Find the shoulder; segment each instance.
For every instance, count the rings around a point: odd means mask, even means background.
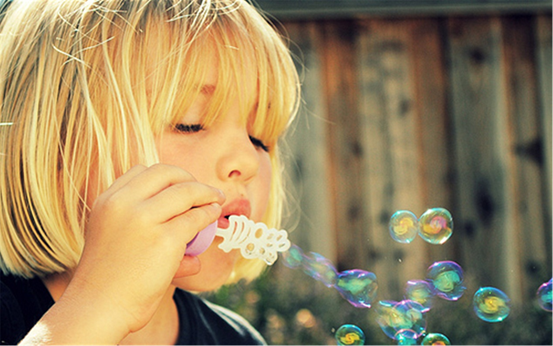
[[[244,318],[240,315],[224,307],[215,304],[205,300],[206,305],[212,309],[218,315],[235,330],[240,332],[241,334],[248,335],[254,339],[260,340],[262,345],[266,343],[263,338],[257,330]]]
[[[40,279],[26,279],[2,274],[0,277],[0,302],[1,306],[0,317],[0,339],[2,344],[15,344],[19,342],[50,307],[54,303],[47,290]]]
[[[236,313],[228,309],[210,302],[191,293],[178,289],[175,293],[175,299],[179,312],[179,317],[181,320],[181,334],[191,335],[193,337],[186,340],[186,343],[203,344],[249,345],[266,345],[265,341],[258,331],[245,319]]]
[[[25,327],[23,311],[14,293],[13,286],[13,280],[2,275],[0,283],[0,321],[1,319],[0,328],[0,340],[2,344],[16,344],[25,334]]]

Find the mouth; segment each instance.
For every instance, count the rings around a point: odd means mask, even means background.
[[[230,224],[229,217],[233,215],[243,215],[249,218],[251,213],[251,205],[248,199],[234,199],[230,203],[223,207],[223,211],[220,217],[217,222],[218,223],[217,227],[223,229],[227,229]]]
[[[222,229],[226,229],[229,227],[230,223],[229,219],[230,215],[225,215],[227,216],[221,216],[217,221],[217,227]]]

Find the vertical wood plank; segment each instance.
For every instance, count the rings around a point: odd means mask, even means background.
[[[552,200],[552,138],[553,117],[552,112],[552,37],[552,19],[550,15],[543,15],[536,16],[535,22],[536,38],[536,66],[538,79],[541,133],[543,140],[542,146],[544,150],[542,154],[544,159],[543,165],[544,169],[542,181],[544,189],[543,207],[545,230],[544,228],[545,240],[545,245],[547,249],[547,262],[549,266],[546,279],[552,277],[552,270],[551,266],[552,260],[552,211],[553,207]]]
[[[336,21],[301,21],[285,23],[291,38],[299,46],[293,48],[303,62],[303,106],[294,127],[287,137],[291,153],[285,158],[290,180],[289,190],[295,200],[286,227],[295,230],[290,237],[305,250],[319,252],[336,263],[339,269],[361,268],[375,272],[379,280],[379,299],[401,299],[405,280],[423,277],[427,266],[435,260],[455,260],[464,267],[468,290],[463,298],[467,303],[478,286],[494,286],[506,292],[517,307],[534,304],[536,284],[549,280],[552,270],[552,199],[552,78],[551,15],[547,14],[524,16],[490,15],[431,18],[377,18]],[[440,246],[427,244],[418,238],[411,244],[396,244],[388,234],[387,224],[392,213],[399,209],[409,209],[420,215],[427,207],[448,207],[456,220],[452,239]],[[276,291],[312,297],[304,308],[310,309],[321,301],[321,294],[310,290],[310,285],[295,286],[288,268],[278,265],[272,270],[280,287]],[[330,296],[347,305],[333,291]],[[326,305],[336,306],[335,302],[325,298]]]
[[[509,274],[510,279],[519,281],[511,284],[520,286],[521,294],[520,300],[531,301],[534,297],[536,289],[543,281],[547,265],[547,251],[545,237],[544,213],[542,175],[544,170],[541,150],[543,139],[540,130],[541,125],[538,110],[538,102],[534,45],[533,17],[528,16],[511,16],[502,18],[502,24],[504,47],[503,51],[505,64],[506,97],[507,113],[509,125],[509,170],[511,179],[507,187],[513,191],[509,194],[513,196],[514,206],[512,218],[515,224],[516,236],[514,240],[517,245],[516,252],[509,255],[519,258],[519,275]]]
[[[421,181],[420,196],[422,205],[426,208],[439,207],[445,208],[452,212],[454,207],[453,200],[451,175],[453,162],[451,151],[450,121],[447,106],[447,96],[448,82],[442,34],[445,28],[445,21],[440,18],[425,18],[413,21],[411,36],[413,59],[414,88],[415,92],[414,102],[416,111],[417,123],[416,130],[420,138],[421,150],[419,157],[421,173]],[[454,226],[453,236],[443,245],[426,245],[426,263],[443,260],[450,260],[456,257],[456,241],[457,237]],[[453,212],[454,223],[456,216]]]
[[[330,180],[334,205],[337,254],[337,266],[339,270],[365,267],[367,260],[367,240],[364,233],[366,222],[362,211],[365,200],[363,194],[363,182],[361,174],[362,154],[363,149],[360,144],[359,121],[358,117],[357,100],[355,50],[355,28],[349,20],[342,22],[324,22],[324,36],[325,40],[322,47],[325,88],[329,125],[328,139],[331,150],[330,155],[331,164],[330,171]]]
[[[402,244],[394,241],[389,235],[388,223],[393,213],[400,209],[409,210],[419,215],[425,210],[421,197],[421,172],[420,149],[413,82],[413,77],[411,23],[402,21],[369,20],[364,23],[359,39],[359,59],[361,124],[363,151],[363,178],[367,183],[364,190],[367,200],[364,208],[369,218],[369,226],[366,231],[370,241],[372,259],[370,265],[379,279],[380,299],[400,300],[403,296],[403,288],[408,279],[423,279],[427,265],[424,255],[424,243],[419,237],[409,244]]]
[[[473,278],[477,285],[485,286],[490,285],[502,289],[516,302],[520,295],[520,289],[516,282],[520,270],[518,260],[513,217],[514,213],[513,197],[507,187],[511,180],[508,161],[506,106],[501,56],[501,29],[499,17],[485,17],[483,18],[452,18],[449,23],[451,74],[451,100],[453,123],[453,134],[455,138],[456,174],[457,181],[456,192],[458,199],[456,231],[461,232],[462,254],[461,261],[468,277]]]
[[[533,299],[534,281],[544,271],[551,275],[551,18],[544,15],[534,19],[527,17],[464,17],[445,19],[379,19],[333,22],[290,22],[285,25],[303,57],[304,106],[288,139],[292,152],[287,165],[298,209],[290,220],[298,220],[291,238],[306,250],[319,252],[335,262],[340,269],[362,268],[374,271],[380,280],[379,299],[397,299],[406,280],[421,277],[431,261],[449,259],[456,260],[466,269],[468,279],[479,285],[494,285],[506,291],[516,303]],[[426,244],[417,238],[412,244],[398,244],[389,237],[387,226],[391,214],[398,209],[409,209],[420,215],[427,207],[447,207],[454,216],[455,228],[452,238],[442,246]],[[536,163],[537,147],[541,144],[543,163]]]
[[[328,171],[329,166],[328,157],[329,149],[326,128],[326,110],[323,95],[323,84],[321,72],[321,58],[320,54],[321,36],[320,26],[313,22],[300,22],[286,24],[289,37],[295,43],[291,47],[293,54],[298,58],[297,67],[302,79],[302,103],[298,116],[286,138],[288,153],[285,158],[286,176],[288,177],[289,213],[284,223],[287,230],[294,230],[290,236],[292,241],[306,251],[311,251],[319,253],[331,260],[336,262],[336,252],[334,231],[333,226],[332,201],[330,194]]]

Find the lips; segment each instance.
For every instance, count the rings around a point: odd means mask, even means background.
[[[251,213],[251,205],[248,199],[235,199],[223,207],[223,210],[221,216],[218,220],[218,228],[224,229],[228,228],[230,223],[228,217],[232,215],[243,215],[249,218]]]

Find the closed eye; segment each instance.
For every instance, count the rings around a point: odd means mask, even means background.
[[[175,125],[174,126],[174,130],[180,133],[196,133],[201,131],[205,129],[204,128],[201,124],[177,124]],[[253,145],[267,152],[269,152],[270,148],[266,145],[259,139],[252,136],[248,136]]]
[[[249,137],[249,138],[253,145],[267,152],[269,152],[269,147],[266,145],[260,140],[254,137],[250,136]]]
[[[200,124],[176,124],[174,127],[175,131],[182,133],[194,133],[202,131],[204,129],[202,125]]]

